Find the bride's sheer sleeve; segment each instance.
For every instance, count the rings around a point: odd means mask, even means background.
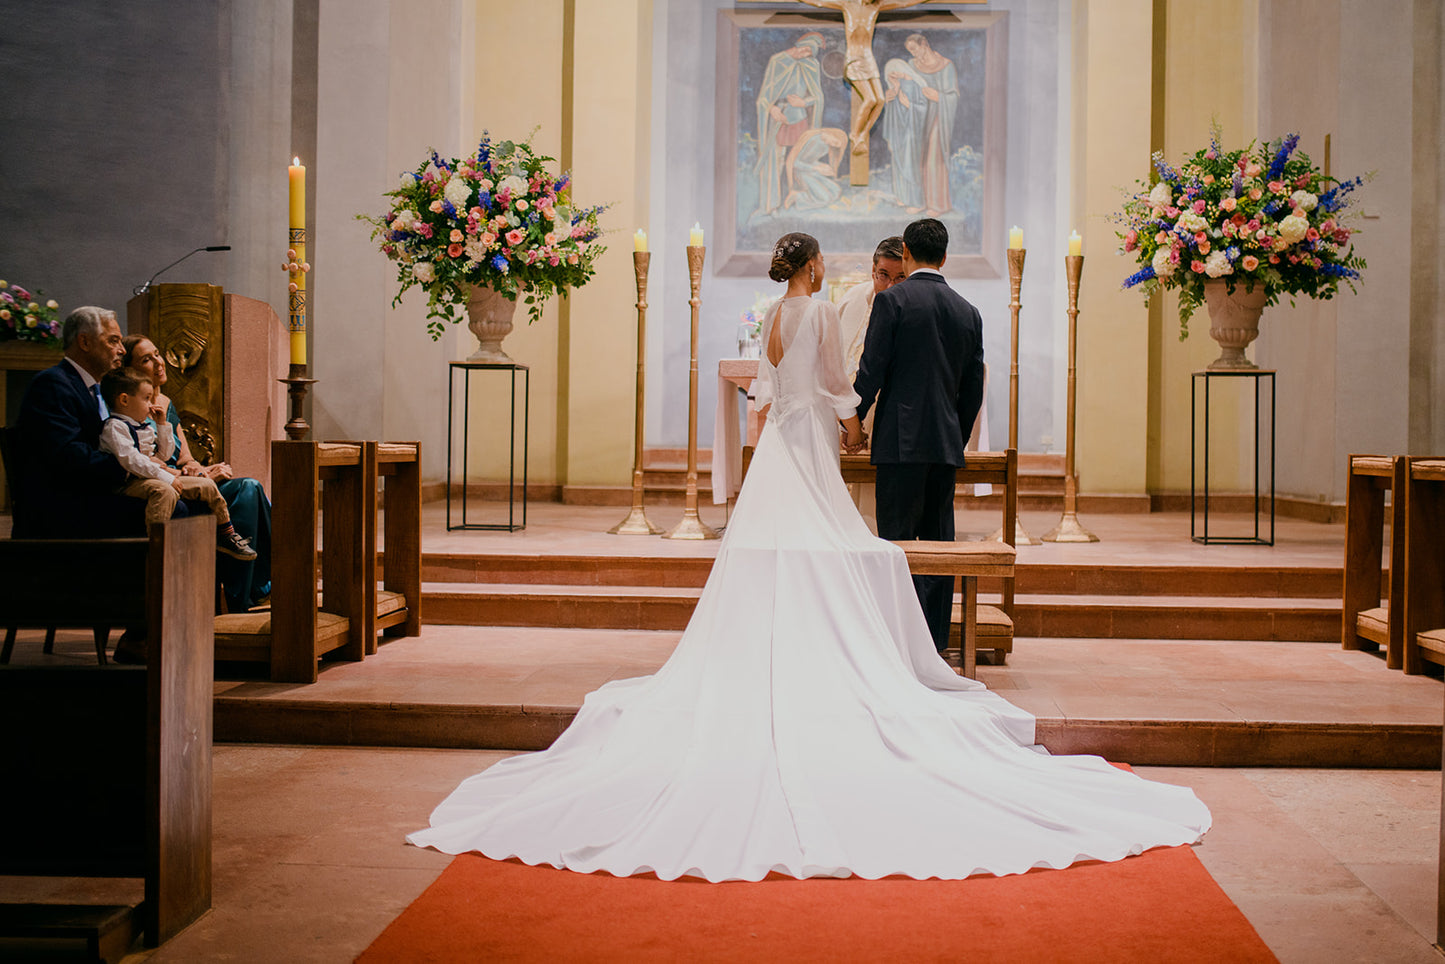
[[[772,330],[778,319],[781,300],[771,306],[765,315],[761,330],[761,342],[763,350],[759,359],[757,375],[752,385],[754,410],[761,411],[773,402],[775,391],[775,369],[768,357],[767,350]]]
[[[820,302],[821,310],[819,340],[820,344],[818,374],[820,392],[829,399],[838,417],[843,420],[855,414],[861,397],[854,391],[846,372],[840,334],[840,319],[836,306],[830,302]]]

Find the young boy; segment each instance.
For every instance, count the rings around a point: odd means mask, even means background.
[[[163,464],[175,445],[169,422],[158,430],[142,423],[148,418],[155,389],[149,378],[133,369],[117,369],[107,373],[100,382],[101,395],[112,414],[103,424],[99,444],[101,450],[113,455],[130,474],[120,493],[147,500],[146,524],[164,522],[170,518],[180,498],[205,501],[218,520],[217,548],[222,554],[244,561],[254,560],[257,554],[231,524],[228,508],[214,481],[204,476],[187,477]]]

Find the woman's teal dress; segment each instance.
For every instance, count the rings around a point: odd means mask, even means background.
[[[225,594],[228,612],[242,612],[257,604],[270,594],[271,586],[271,505],[261,484],[253,478],[235,478],[217,482],[218,489],[226,501],[235,530],[247,539],[258,555],[254,561],[246,562],[217,554],[217,574]],[[167,411],[167,419],[176,434],[180,432],[179,416],[173,402]],[[179,445],[170,460],[173,467],[179,459]]]

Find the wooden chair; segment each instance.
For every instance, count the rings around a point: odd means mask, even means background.
[[[957,578],[961,603],[950,631],[959,633],[961,673],[975,679],[977,645],[982,641],[982,625],[977,616],[982,607],[977,604],[977,580],[982,577],[1014,578],[1015,547],[992,541],[978,542],[955,542],[914,540],[893,542],[905,551],[911,575],[945,575]]]
[[[382,485],[383,528],[384,550],[381,588],[374,591],[374,604],[367,610],[375,613],[374,624],[365,634],[367,655],[376,653],[378,630],[385,636],[420,636],[421,612],[421,458],[419,442],[390,443],[365,442],[364,458]],[[370,530],[369,559],[376,560],[376,527],[374,523]],[[374,572],[367,586],[376,587]],[[370,490],[375,499],[375,486]]]
[[[286,440],[272,442],[273,528],[271,612],[230,614],[215,617],[216,659],[268,662],[271,680],[310,683],[318,678],[317,660],[324,654],[338,651],[342,659],[361,661],[367,650],[367,631],[375,632],[375,451],[368,465],[361,443],[322,443]],[[317,591],[317,558],[321,572],[320,596]],[[320,546],[317,541],[318,518],[321,530]]]
[[[1404,642],[1403,668],[1406,674],[1424,673],[1426,662],[1445,667],[1445,458],[1410,458],[1408,462],[1405,503],[1405,549],[1402,634]]]
[[[1374,651],[1384,648],[1388,668],[1397,669],[1403,667],[1404,639],[1402,612],[1404,585],[1406,456],[1351,455],[1348,465],[1345,560],[1343,578],[1342,647],[1347,650],[1362,649]],[[1391,493],[1388,583],[1382,578],[1386,491]]]
[[[1014,547],[1016,532],[1018,485],[1018,461],[1016,449],[1008,449],[1002,452],[967,453],[965,466],[960,469],[956,480],[958,484],[987,483],[1002,487],[1002,539],[1008,545]],[[990,651],[996,664],[1003,664],[1013,648],[1014,632],[1015,575],[1011,566],[1009,574],[996,581],[1001,595],[1000,605],[978,604],[976,619],[979,649]],[[962,647],[961,635],[963,599],[955,600],[949,648],[955,645]]]
[[[211,639],[215,554],[214,520],[191,516],[151,527],[148,539],[90,540],[0,540],[0,619],[18,606],[64,619],[78,606],[87,607],[98,621],[146,625],[147,666],[8,666],[0,669],[0,728],[16,737],[0,742],[0,767],[10,791],[0,795],[0,825],[24,831],[10,833],[0,851],[0,875],[144,878],[145,897],[141,905],[72,906],[36,904],[0,905],[0,938],[84,938],[94,960],[119,961],[140,929],[151,947],[168,940],[211,907],[211,761],[213,688]],[[94,590],[77,594],[77,583]]]
[[[997,663],[1003,663],[1013,647],[1014,630],[1013,615],[1015,595],[1015,575],[1011,566],[1007,575],[989,582],[999,586],[1001,593],[1000,606],[978,605],[976,619],[966,622],[964,618],[965,601],[961,595],[954,602],[949,648],[958,647],[963,660],[964,641],[960,626],[975,624],[980,648],[990,651]],[[968,452],[965,456],[965,465],[959,469],[956,478],[957,484],[988,483],[1002,487],[1002,532],[1005,543],[1012,548],[1016,530],[1018,483],[1017,450],[1009,449],[1001,452]],[[876,471],[867,454],[841,455],[841,471],[845,483],[876,483]]]

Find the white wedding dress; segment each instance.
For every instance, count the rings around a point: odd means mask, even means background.
[[[430,828],[409,835],[410,843],[454,854],[471,851],[584,872],[756,880],[768,875],[952,878],[1064,867],[1083,859],[1116,860],[1152,847],[1196,842],[1210,825],[1210,813],[1189,789],[1144,780],[1092,756],[1052,756],[1034,744],[1034,719],[977,683],[959,676],[936,654],[901,550],[869,534],[839,474],[837,418],[852,414],[858,399],[845,379],[834,306],[810,298],[789,298],[764,322],[764,345],[777,324],[785,353],[776,368],[764,356],[756,384],[758,406],[773,405],[696,612],[673,654],[654,676],[610,682],[587,696],[574,722],[548,750],[509,758],[464,781],[432,814]]]

